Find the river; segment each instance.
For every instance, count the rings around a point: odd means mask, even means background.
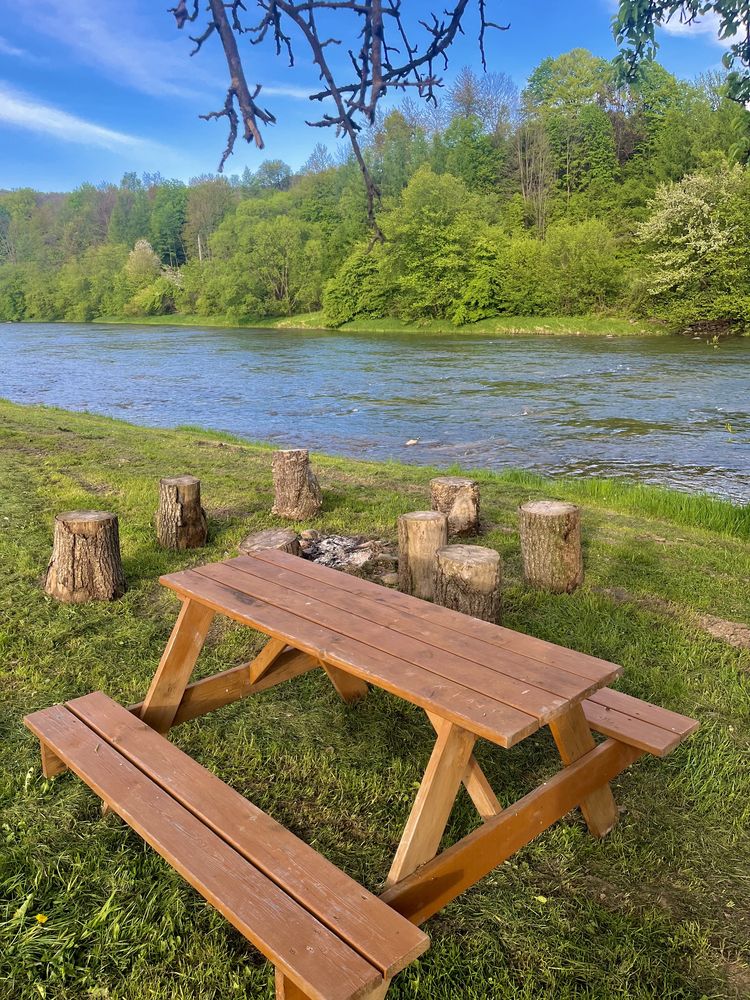
[[[367,459],[394,459],[435,466],[498,469],[513,466],[554,474],[611,476],[709,492],[746,503],[750,494],[750,338],[724,341],[716,348],[703,341],[666,337],[581,337],[349,334],[341,332],[187,328],[178,326],[27,324],[1,325],[0,396],[22,403],[41,403],[119,417],[138,424],[168,427],[189,424],[232,432],[247,438]]]

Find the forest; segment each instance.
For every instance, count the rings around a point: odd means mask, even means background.
[[[217,318],[233,323],[322,311],[321,322],[336,328],[352,320],[392,316],[407,323],[436,319],[463,326],[491,316],[628,316],[648,319],[677,332],[737,333],[750,329],[750,111],[725,96],[725,81],[720,72],[680,81],[656,62],[645,63],[635,83],[624,84],[612,63],[579,49],[542,61],[520,90],[506,74],[463,69],[435,107],[406,98],[379,117],[366,137],[366,158],[381,193],[377,220],[385,239],[375,240],[369,227],[361,175],[353,158],[318,144],[299,172],[273,158],[240,175],[206,175],[184,182],[126,172],[119,184],[83,185],[69,193],[41,193],[27,188],[0,192],[0,321],[74,321],[180,315]]]

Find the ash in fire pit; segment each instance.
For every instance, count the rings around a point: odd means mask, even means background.
[[[388,542],[370,539],[360,536],[324,535],[313,529],[301,532],[299,543],[303,557],[334,569],[381,582],[387,585],[393,585],[397,580],[396,572],[398,560],[394,546]]]

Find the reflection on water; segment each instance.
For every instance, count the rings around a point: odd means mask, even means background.
[[[342,333],[60,324],[6,324],[1,326],[0,395],[16,400],[98,412],[149,425],[170,426],[187,423],[230,431],[249,438],[373,459],[394,458],[423,464],[495,468],[514,466],[552,473],[622,476],[689,489],[708,490],[746,503],[750,496],[750,339],[727,341],[716,350],[703,342],[679,338],[507,337],[412,335],[356,336]]]

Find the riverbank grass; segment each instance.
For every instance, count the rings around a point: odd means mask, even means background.
[[[541,335],[550,336],[589,335],[618,337],[664,335],[669,332],[658,322],[618,317],[581,316],[577,317],[538,317],[496,316],[470,324],[455,326],[446,320],[426,320],[410,323],[393,317],[357,319],[338,328],[342,332],[392,334]],[[170,325],[196,327],[314,330],[333,329],[327,326],[321,311],[288,317],[264,317],[230,321],[221,317],[176,314],[150,317],[102,317],[97,322],[136,325]]]
[[[504,624],[624,664],[623,690],[700,719],[700,731],[666,760],[643,759],[614,783],[623,816],[617,829],[600,843],[589,837],[578,814],[571,814],[428,923],[432,948],[394,981],[393,1000],[574,1000],[743,998],[750,994],[750,774],[750,652],[710,637],[701,624],[704,615],[747,622],[750,569],[747,513],[716,500],[595,482],[556,483],[523,473],[481,474],[484,532],[481,541],[504,556]],[[159,858],[113,815],[102,819],[96,797],[71,774],[44,781],[34,741],[19,721],[29,711],[100,688],[126,705],[141,699],[176,616],[177,600],[157,584],[159,574],[232,555],[244,533],[273,525],[270,448],[199,429],[153,430],[91,415],[0,402],[0,462],[3,498],[0,513],[0,627],[2,851],[0,857],[0,996],[5,1000],[209,1000],[273,997],[271,968]],[[174,730],[177,744],[364,884],[377,891],[397,843],[434,737],[421,712],[377,690],[353,709],[343,705],[322,678],[312,674]],[[58,605],[41,588],[55,512],[88,506],[118,513],[128,593],[114,604]],[[394,538],[397,514],[427,506],[430,469],[314,456],[326,503],[309,527],[335,532]],[[539,496],[557,496],[582,503],[587,580],[572,596],[531,592],[521,582],[516,506]],[[160,476],[184,471],[201,477],[210,533],[206,549],[185,553],[164,552],[155,546],[153,520]],[[508,752],[482,743],[477,756],[503,803],[512,802],[553,772],[551,738],[541,732]],[[261,644],[260,636],[221,620],[212,627],[199,676],[246,660]],[[465,798],[450,819],[449,841],[469,832],[477,820]]]

